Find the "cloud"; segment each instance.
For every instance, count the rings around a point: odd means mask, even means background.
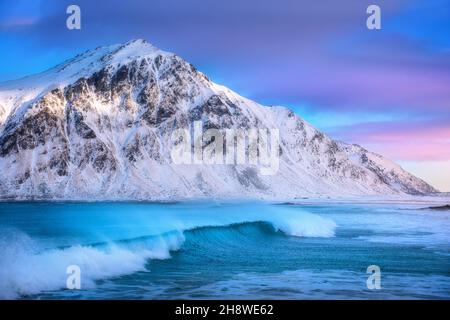
[[[23,27],[27,27],[31,26],[36,23],[38,19],[35,17],[14,17],[0,22],[0,31],[5,30],[9,30],[14,28]]]
[[[331,135],[349,143],[356,143],[361,144],[372,151],[375,151],[392,159],[401,160],[427,161],[432,160],[450,160],[450,127],[448,119],[437,119],[433,121],[420,121],[400,122],[402,121],[363,123],[340,127],[329,130]]]

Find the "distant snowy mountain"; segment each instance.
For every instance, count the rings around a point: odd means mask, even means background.
[[[160,200],[198,198],[249,198],[282,199],[344,195],[384,195],[425,194],[437,191],[430,185],[410,174],[394,163],[357,145],[350,145],[332,140],[286,108],[262,106],[210,81],[207,77],[177,55],[163,51],[142,40],[135,40],[125,44],[102,47],[86,52],[43,73],[0,84],[0,199],[87,199],[91,200],[120,199]],[[170,155],[172,143],[171,135],[176,129],[189,127],[195,121],[202,121],[204,128],[231,129],[278,128],[280,134],[279,169],[275,175],[262,175],[254,165],[182,165],[173,163]]]

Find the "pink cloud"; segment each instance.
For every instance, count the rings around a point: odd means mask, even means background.
[[[333,136],[349,143],[357,143],[370,150],[377,152],[394,160],[414,160],[418,161],[441,160],[450,160],[450,124],[444,123],[370,123],[341,127],[330,134]]]
[[[306,96],[312,96],[323,100],[322,102],[328,105],[332,105],[365,108],[387,109],[391,106],[420,110],[427,108],[437,110],[450,110],[450,75],[447,70],[418,70],[408,67],[364,66],[354,63],[345,65],[331,65],[327,68],[317,71],[315,76],[311,76],[308,80],[297,84]]]
[[[450,160],[450,143],[440,143],[431,141],[426,143],[419,143],[397,142],[381,144],[382,143],[369,143],[364,145],[369,149],[388,157],[389,158],[395,160],[404,160],[427,161]]]

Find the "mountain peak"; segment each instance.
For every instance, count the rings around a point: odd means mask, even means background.
[[[164,52],[144,39],[133,39],[119,46],[117,52],[132,54],[136,56],[140,56],[145,55],[149,53],[160,52]]]
[[[134,45],[151,45],[147,40],[143,39],[133,39],[129,41],[124,44],[125,46]]]
[[[168,53],[161,50],[143,39],[135,39],[124,43],[126,44],[119,45],[117,49],[102,57],[102,61],[107,61],[112,64],[117,63],[123,64],[135,59],[140,58],[149,57],[153,57],[159,54],[164,55]]]
[[[32,90],[34,95],[44,91],[48,91],[55,87],[67,85],[83,77],[87,77],[108,65],[117,66],[126,64],[136,59],[147,58],[151,59],[159,55],[165,56],[173,53],[166,52],[154,46],[144,39],[134,39],[125,43],[98,47],[79,54],[72,58],[65,61],[46,71],[19,79],[0,83],[0,91],[4,90],[11,91],[27,91]]]

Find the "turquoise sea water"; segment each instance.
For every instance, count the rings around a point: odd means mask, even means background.
[[[29,299],[304,299],[450,299],[450,211],[417,210],[420,206],[409,204],[291,204],[200,202],[164,204],[134,203],[39,203],[0,203],[0,298]],[[68,265],[78,265],[81,271],[81,290],[66,290],[67,270]],[[378,265],[381,270],[381,289],[369,290],[366,285],[367,276],[366,270],[369,265]]]

